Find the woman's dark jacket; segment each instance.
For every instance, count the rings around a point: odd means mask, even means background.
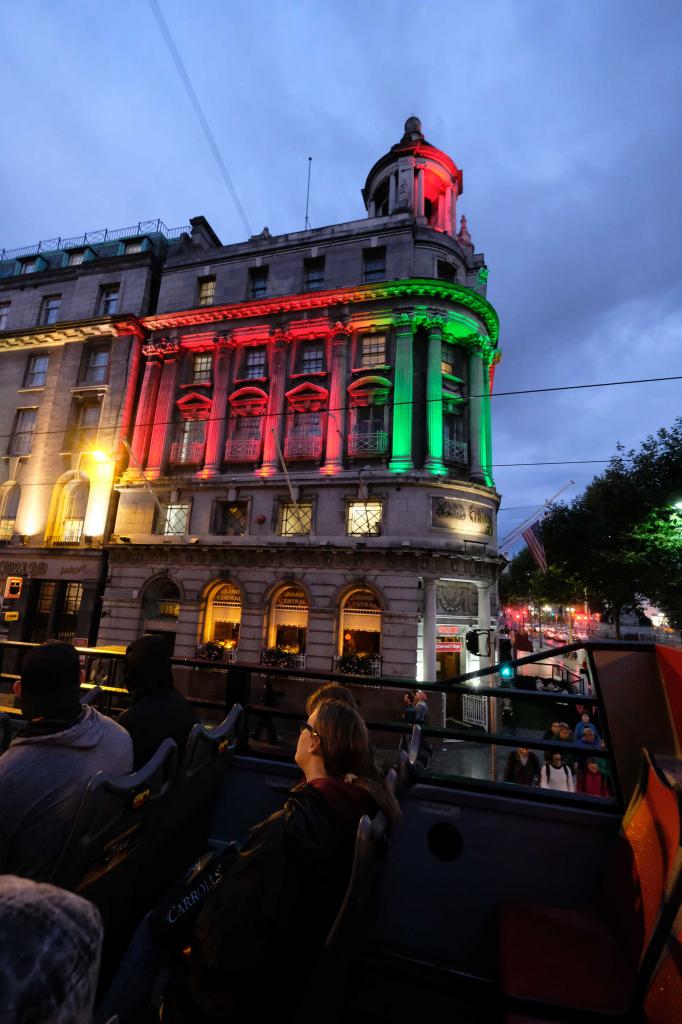
[[[174,689],[144,689],[133,692],[133,705],[119,716],[118,723],[126,729],[132,738],[134,751],[134,771],[144,766],[156,752],[163,740],[169,737],[175,741],[178,748],[178,759],[182,758],[189,734],[197,719],[191,705],[181,693]]]

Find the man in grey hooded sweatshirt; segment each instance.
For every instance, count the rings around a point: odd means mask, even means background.
[[[89,706],[81,706],[79,699],[81,676],[79,657],[74,647],[65,643],[47,641],[26,657],[19,682],[14,685],[26,723],[0,759],[0,871],[42,881],[49,879],[74,822],[86,786],[94,774],[102,770],[114,776],[124,776],[133,769],[132,739],[124,729]]]

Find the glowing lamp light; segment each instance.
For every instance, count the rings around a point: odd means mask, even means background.
[[[682,499],[681,499],[679,500],[678,500],[673,503],[673,507],[677,510],[682,511]]]
[[[513,677],[513,670],[512,666],[506,664],[501,666],[500,671],[500,677],[504,679],[508,679]]]

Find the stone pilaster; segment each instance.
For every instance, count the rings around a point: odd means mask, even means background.
[[[210,415],[207,427],[206,447],[204,465],[200,475],[205,478],[220,474],[224,451],[227,416],[227,398],[230,382],[231,359],[234,343],[227,337],[222,337],[216,342],[215,353],[213,391]]]
[[[413,469],[412,450],[413,397],[413,339],[414,327],[412,319],[406,314],[398,317],[396,325],[396,344],[395,377],[393,401],[392,455],[388,468],[393,472],[405,472]]]
[[[178,364],[179,346],[173,343],[166,343],[163,348],[164,363],[158,393],[147,463],[147,477],[154,478],[160,476],[173,428],[173,408],[175,397]]]
[[[281,471],[281,467],[278,452],[278,443],[280,447],[283,432],[285,377],[285,365],[286,345],[291,337],[289,332],[283,329],[276,329],[272,334],[272,349],[270,359],[270,383],[268,408],[264,424],[263,461],[259,473],[263,476],[271,476]]]
[[[482,354],[478,349],[469,352],[468,363],[468,396],[469,436],[469,462],[471,479],[477,482],[484,483],[485,479],[482,463],[482,444],[484,429],[483,417],[484,401],[484,368]]]
[[[428,329],[428,342],[426,396],[427,452],[425,468],[435,475],[447,475],[447,469],[443,460],[443,393],[441,364],[442,360],[442,321],[435,317]]]
[[[133,435],[131,443],[131,460],[125,475],[125,479],[133,479],[140,476],[140,467],[144,468],[150,441],[155,415],[155,411],[161,376],[162,364],[162,352],[156,345],[148,345],[143,347],[142,351],[146,358],[146,362],[139,400],[137,407]]]
[[[424,602],[423,613],[423,682],[435,682],[437,670],[436,661],[437,613],[436,590],[436,579],[423,579],[423,598]]]
[[[340,322],[334,325],[331,334],[331,372],[329,398],[329,409],[326,440],[325,461],[320,471],[327,475],[335,475],[343,471],[344,447],[347,414],[346,409],[347,399],[346,390],[348,351],[351,340],[351,328],[347,325]]]

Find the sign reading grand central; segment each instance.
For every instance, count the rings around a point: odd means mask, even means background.
[[[493,510],[481,503],[446,497],[431,497],[431,527],[460,534],[477,535],[492,537],[493,533]]]

